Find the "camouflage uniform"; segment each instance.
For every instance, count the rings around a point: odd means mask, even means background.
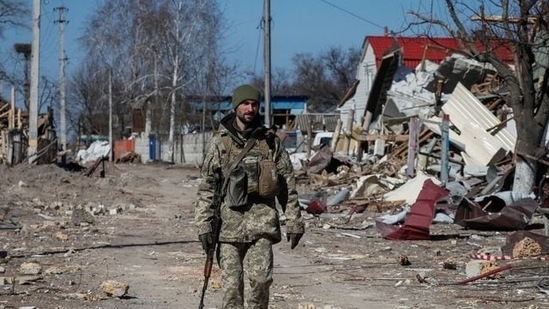
[[[272,245],[281,241],[281,231],[278,212],[275,206],[275,198],[266,199],[252,194],[248,196],[248,204],[237,208],[232,208],[227,205],[226,199],[221,208],[220,214],[222,222],[219,238],[219,264],[222,271],[223,301],[223,309],[244,309],[243,285],[244,270],[249,280],[251,294],[247,297],[248,309],[268,309],[269,289],[272,282],[273,254]],[[201,171],[202,180],[199,188],[195,211],[195,220],[199,235],[211,231],[210,221],[214,211],[211,207],[214,173],[225,173],[237,154],[241,151],[249,137],[250,132],[238,132],[234,126],[235,116],[233,112],[223,119],[218,134],[211,140]],[[304,226],[299,207],[293,168],[287,152],[279,139],[275,137],[268,139],[263,135],[243,159],[269,156],[276,164],[281,189],[277,197],[285,212],[287,233],[304,233]],[[226,149],[224,142],[229,135],[232,142],[231,149]],[[261,125],[258,116],[252,129]],[[264,152],[268,148],[268,155]]]

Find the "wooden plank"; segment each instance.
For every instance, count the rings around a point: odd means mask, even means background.
[[[340,135],[341,128],[342,122],[339,118],[337,121],[337,123],[336,128],[333,134],[331,144],[330,146],[333,153],[334,153],[338,150],[336,149]]]
[[[10,115],[10,110],[9,110],[1,114],[0,115],[0,119],[6,117],[7,119]]]
[[[352,138],[358,141],[363,142],[373,142],[379,139],[392,142],[407,142],[409,137],[408,135],[392,134],[367,134],[369,135],[362,134],[358,134],[355,132],[352,133]]]
[[[391,157],[398,157],[402,156],[406,154],[408,150],[408,145],[407,143],[401,145],[391,152]],[[428,130],[423,130],[419,137],[418,146],[420,145],[431,138],[433,133],[432,132]]]
[[[354,119],[354,112],[355,112],[354,108],[349,109],[349,114],[347,120],[347,124],[345,138],[344,148],[345,154],[349,154],[349,152],[351,141],[351,136]]]
[[[0,112],[1,112],[11,106],[8,104],[3,105],[5,106],[0,107]]]
[[[9,129],[13,129],[15,126],[15,106],[16,96],[15,87],[12,87],[11,92],[11,111],[9,121]]]

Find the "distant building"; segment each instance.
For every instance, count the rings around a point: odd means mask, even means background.
[[[273,124],[282,129],[290,130],[294,129],[296,116],[305,112],[307,104],[307,96],[273,96],[271,99],[271,103],[273,120]],[[210,100],[206,104],[206,111],[210,113],[215,121],[219,122],[232,108],[231,97],[222,97],[214,100]],[[204,106],[203,102],[196,102],[191,104],[195,114],[201,114]],[[264,103],[262,100],[260,113],[264,116]]]

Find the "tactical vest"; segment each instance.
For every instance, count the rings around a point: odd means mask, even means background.
[[[255,144],[243,158],[240,163],[247,175],[247,194],[254,194],[258,192],[258,184],[260,171],[259,166],[259,162],[266,160],[273,160],[273,151],[269,146],[265,138],[260,140],[256,140]],[[228,169],[242,150],[242,148],[238,147],[230,136],[226,134],[222,136],[223,145],[225,149],[225,159],[223,163],[223,171],[225,175]]]

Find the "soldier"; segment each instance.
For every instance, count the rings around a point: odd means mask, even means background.
[[[202,180],[199,187],[195,210],[195,219],[200,241],[204,250],[212,247],[213,242],[211,222],[214,211],[212,203],[215,174],[222,173],[223,179],[228,177],[224,199],[220,211],[221,225],[219,234],[218,261],[221,270],[223,295],[222,309],[244,309],[244,269],[248,279],[250,295],[246,298],[249,309],[268,309],[270,287],[272,283],[273,263],[273,254],[272,245],[281,241],[281,231],[278,212],[275,205],[275,196],[281,205],[286,217],[286,235],[292,250],[296,247],[304,233],[304,225],[300,211],[293,168],[288,153],[273,131],[265,128],[262,124],[259,112],[260,104],[260,92],[250,85],[241,85],[234,90],[232,100],[234,110],[222,119],[218,134],[213,137],[205,156],[201,172]],[[266,175],[274,175],[275,183],[271,184],[264,181]]]

